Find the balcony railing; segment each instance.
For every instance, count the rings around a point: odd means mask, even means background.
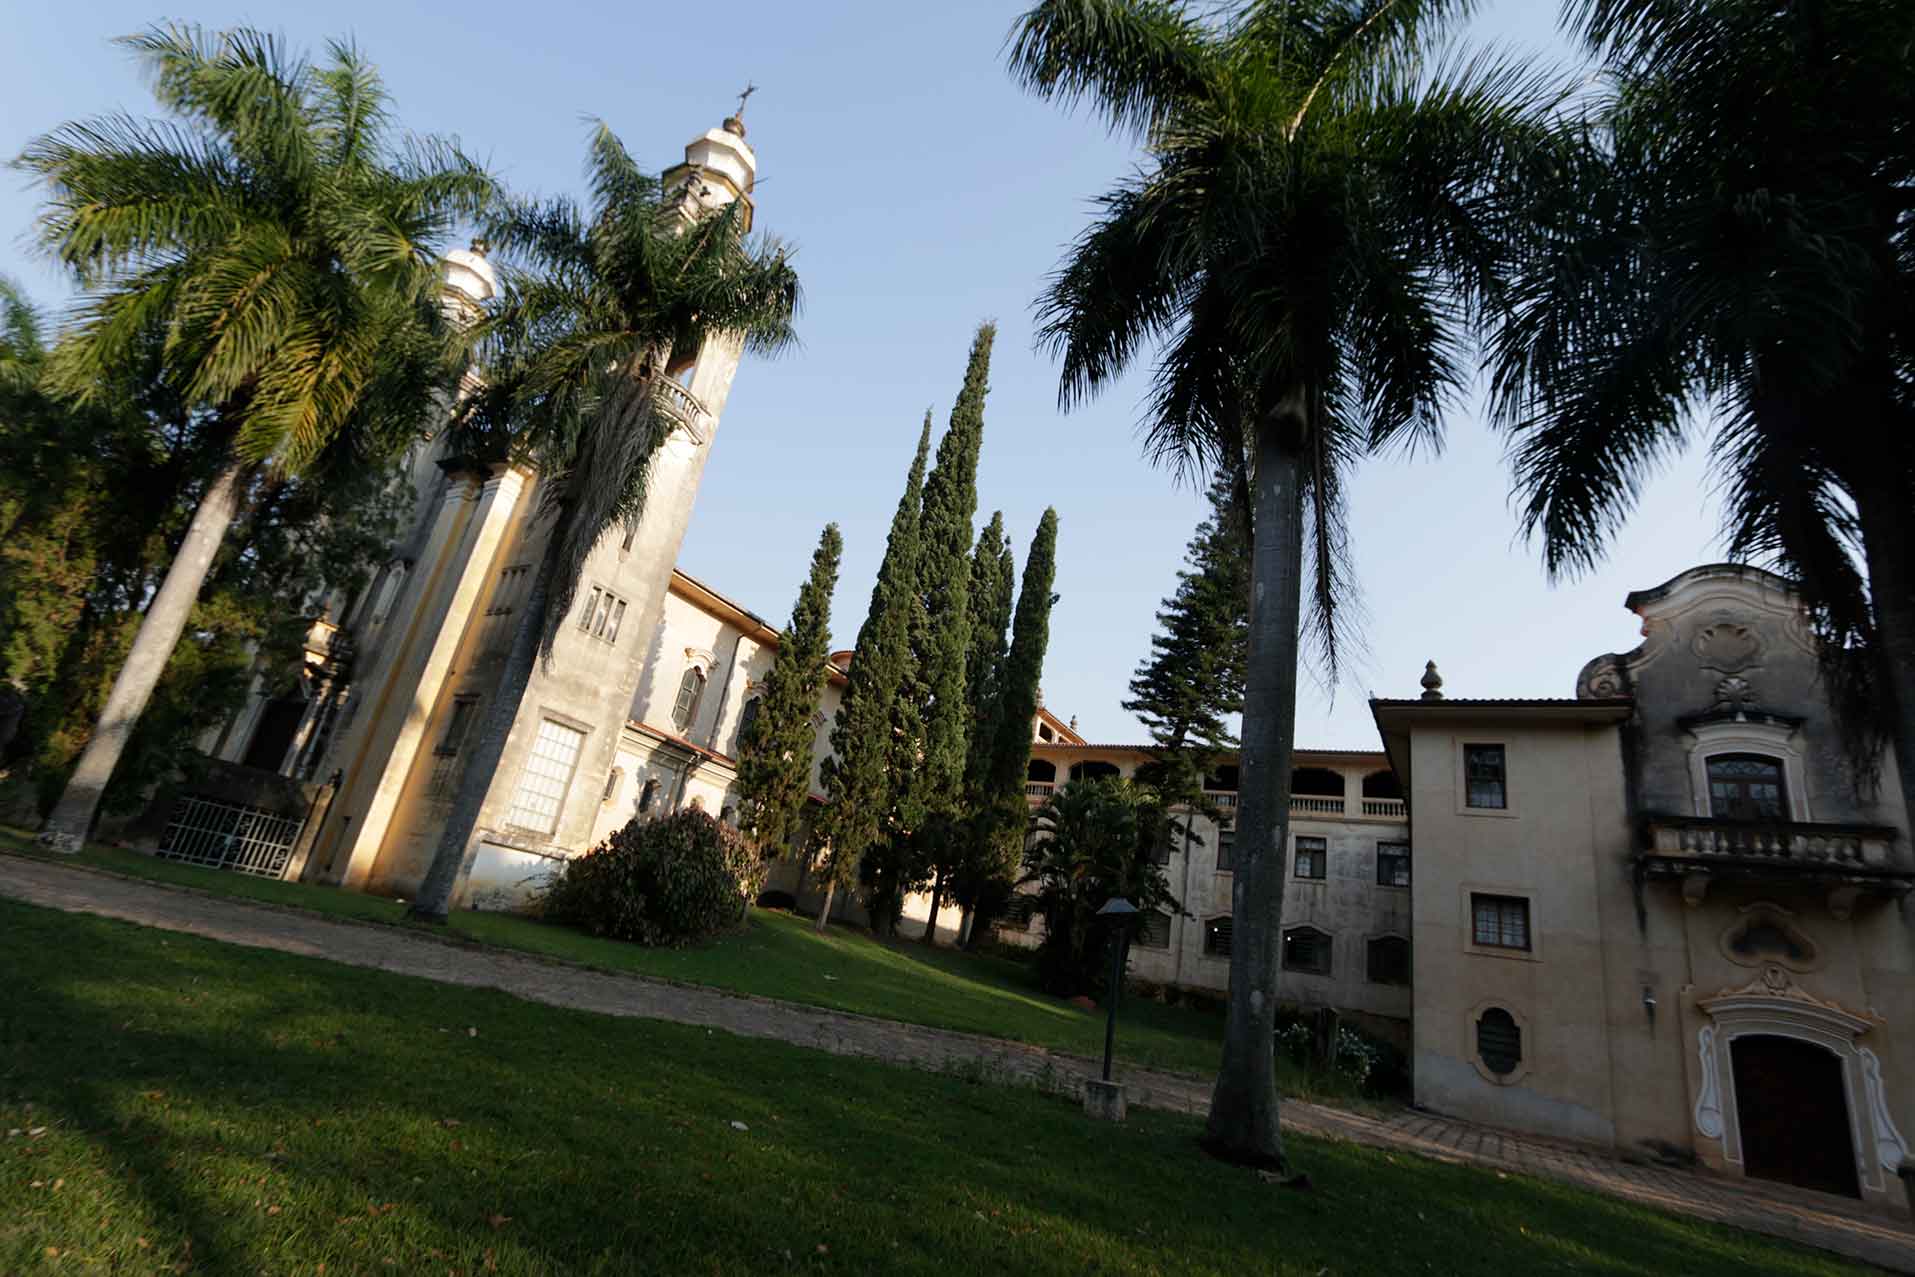
[[[1887,869],[1895,867],[1891,855],[1896,831],[1887,827],[1795,822],[1758,823],[1707,818],[1651,816],[1648,823],[1648,853],[1658,857],[1680,857],[1708,861],[1739,861],[1751,863],[1842,869]]]
[[[1363,815],[1396,819],[1403,819],[1407,817],[1407,805],[1405,800],[1398,798],[1372,798],[1366,797],[1361,799],[1361,807]]]
[[[1408,818],[1406,805],[1403,799],[1348,798],[1323,795],[1292,795],[1289,802],[1290,814],[1317,818],[1402,820]],[[1240,805],[1240,796],[1237,792],[1205,790],[1204,796],[1207,801],[1225,811],[1233,810]]]
[[[668,376],[655,382],[660,406],[683,426],[696,444],[703,446],[711,437],[710,416],[701,401],[682,385]]]
[[[1038,782],[1027,782],[1024,788],[1025,795],[1033,797],[1048,798],[1053,793],[1054,785],[1050,783]]]
[[[1341,816],[1345,815],[1345,799],[1341,797],[1332,797],[1301,795],[1291,795],[1289,802],[1291,814],[1312,815],[1319,814]]]

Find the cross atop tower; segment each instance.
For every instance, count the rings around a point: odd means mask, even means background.
[[[747,87],[740,93],[734,114],[723,121],[723,129],[742,139],[745,135],[745,128],[742,117],[746,102],[757,90],[755,83],[748,82]]]

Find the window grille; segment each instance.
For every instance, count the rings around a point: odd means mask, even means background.
[[[1473,939],[1475,945],[1528,951],[1531,947],[1529,902],[1526,898],[1472,894]]]
[[[1378,842],[1377,847],[1377,866],[1376,881],[1378,885],[1397,887],[1411,886],[1410,849],[1408,843]]]
[[[1509,1011],[1499,1007],[1491,1007],[1484,1011],[1476,1026],[1477,1052],[1485,1067],[1492,1073],[1500,1077],[1506,1077],[1515,1071],[1522,1059],[1521,1029]]]
[[[1406,939],[1394,936],[1372,938],[1367,945],[1368,977],[1370,982],[1389,985],[1407,985],[1411,984],[1410,945]]]
[[[1506,758],[1505,747],[1499,744],[1465,744],[1466,790],[1466,806],[1487,809],[1505,809],[1507,804]]]
[[[1282,949],[1283,965],[1286,969],[1315,974],[1329,975],[1332,968],[1332,941],[1329,935],[1312,927],[1302,926],[1284,931]]]
[[[478,696],[460,696],[455,697],[444,733],[435,749],[432,772],[428,783],[427,798],[435,802],[446,803],[454,797],[460,776],[457,758],[477,716]]]
[[[1172,922],[1170,915],[1161,911],[1150,911],[1141,915],[1135,943],[1141,948],[1164,950],[1169,948]]]
[[[672,719],[677,730],[682,733],[688,731],[695,718],[706,683],[706,676],[700,668],[695,665],[688,668],[683,675],[673,710]]]
[[[1204,952],[1210,956],[1230,957],[1233,928],[1233,918],[1228,914],[1207,920],[1204,925]]]
[[[1219,824],[1217,836],[1217,868],[1219,872],[1234,871],[1234,859],[1235,831],[1234,827],[1226,824]]]
[[[529,583],[530,564],[514,564],[503,569],[483,618],[481,649],[487,653],[493,653],[508,647],[515,628],[512,619],[522,602]]]
[[[1296,840],[1295,865],[1295,876],[1300,879],[1324,880],[1327,872],[1327,840],[1320,837],[1298,836]]]
[[[549,834],[556,830],[562,806],[587,733],[546,718],[541,723],[507,815],[508,823],[533,832]]]

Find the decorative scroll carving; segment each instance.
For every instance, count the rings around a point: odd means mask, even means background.
[[[1718,1068],[1716,1058],[1716,1029],[1712,1026],[1703,1026],[1698,1032],[1698,1045],[1701,1085],[1694,1112],[1695,1125],[1698,1132],[1709,1139],[1721,1139],[1724,1130],[1718,1079]]]
[[[1593,658],[1584,666],[1578,677],[1575,695],[1580,699],[1610,699],[1628,696],[1630,692],[1623,665],[1623,658],[1613,653]]]
[[[1879,1058],[1869,1048],[1857,1048],[1864,1084],[1865,1095],[1864,1102],[1868,1112],[1875,1149],[1880,1165],[1890,1172],[1896,1172],[1909,1151],[1908,1145],[1896,1127],[1886,1100]]]

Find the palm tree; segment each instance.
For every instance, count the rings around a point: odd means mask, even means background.
[[[421,920],[443,922],[477,852],[473,831],[537,659],[549,660],[560,622],[569,613],[586,557],[613,526],[635,529],[643,512],[650,459],[677,424],[655,392],[661,380],[712,340],[740,341],[751,352],[773,355],[793,345],[800,286],[786,247],[772,238],[743,236],[744,204],[735,202],[701,218],[689,188],[669,192],[636,162],[603,122],[595,125],[588,149],[589,210],[568,198],[509,202],[489,234],[504,260],[499,303],[482,327],[485,386],[467,401],[458,424],[476,454],[499,456],[535,470],[546,544],[532,578],[500,681],[464,770],[434,859],[410,912]]]
[[[1273,1040],[1300,626],[1305,625],[1333,683],[1348,588],[1342,485],[1351,464],[1391,443],[1437,446],[1444,403],[1466,378],[1468,320],[1495,292],[1507,219],[1499,191],[1530,152],[1550,95],[1540,78],[1491,57],[1459,61],[1438,55],[1433,39],[1462,4],[1409,0],[1303,0],[1251,4],[1224,18],[1200,18],[1168,0],[1045,0],[1018,22],[1008,51],[1012,74],[1038,95],[1065,104],[1087,103],[1112,128],[1145,144],[1141,169],[1102,197],[1100,215],[1075,244],[1038,303],[1042,341],[1062,357],[1061,402],[1066,409],[1108,385],[1148,351],[1157,353],[1146,447],[1188,475],[1220,470],[1237,484],[1250,519],[1253,596],[1241,751],[1242,785],[1226,1042],[1207,1123],[1206,1148],[1228,1160],[1282,1169]]]
[[[1893,739],[1903,795],[1915,804],[1915,436],[1911,423],[1915,331],[1906,300],[1915,281],[1915,233],[1908,196],[1915,179],[1915,81],[1909,64],[1915,9],[1897,0],[1759,5],[1732,0],[1576,0],[1565,8],[1603,70],[1602,89],[1538,192],[1510,314],[1495,347],[1498,418],[1512,433],[1516,483],[1551,577],[1574,574],[1598,563],[1648,475],[1697,434],[1706,437],[1726,496],[1725,525],[1730,556],[1770,561],[1796,580],[1816,626],[1827,680],[1861,780],[1878,775],[1881,737]]]
[[[45,183],[49,199],[40,223],[41,242],[87,290],[74,326],[55,350],[47,374],[54,388],[85,402],[157,343],[161,376],[219,438],[225,461],[207,488],[41,841],[76,852],[92,824],[101,794],[184,628],[226,531],[253,486],[350,454],[374,461],[408,441],[456,379],[460,342],[438,311],[437,256],[456,219],[476,213],[493,194],[492,180],[452,144],[429,138],[394,139],[390,99],[375,71],[351,45],[335,43],[321,67],[288,53],[275,38],[244,28],[217,34],[166,26],[124,40],[144,63],[169,122],[115,115],[65,125],[31,143],[17,164]]]

